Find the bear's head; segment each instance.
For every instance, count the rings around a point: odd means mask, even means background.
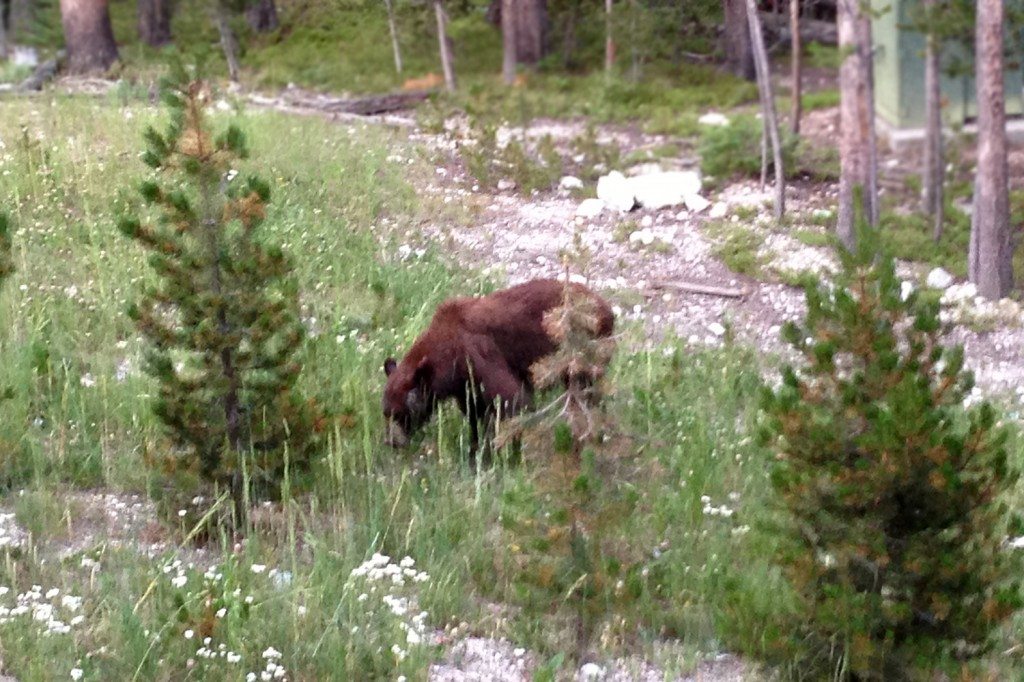
[[[393,447],[403,447],[408,444],[409,438],[430,418],[433,408],[433,394],[431,390],[431,367],[426,357],[415,364],[404,362],[398,363],[392,358],[388,358],[383,365],[387,379],[382,402],[383,413],[387,421],[386,443]]]

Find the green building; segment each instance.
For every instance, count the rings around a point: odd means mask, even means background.
[[[894,144],[920,139],[925,123],[924,62],[925,36],[909,27],[911,10],[920,0],[873,0],[874,8],[879,12],[873,20],[873,36],[876,48],[874,66],[876,112],[880,131]],[[969,125],[976,115],[977,106],[972,68],[967,68],[965,75],[952,77],[944,73],[941,80],[944,122],[949,125]],[[1024,78],[1020,60],[1011,58],[1006,61],[1005,85],[1006,111],[1008,118],[1024,116]],[[1024,52],[1024,44],[1019,36],[1011,37],[1008,33],[1006,43],[1008,49]],[[953,53],[957,48],[949,47],[945,57],[966,56]]]

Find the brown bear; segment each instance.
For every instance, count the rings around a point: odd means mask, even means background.
[[[383,364],[387,380],[382,403],[384,415],[388,422],[387,443],[395,447],[405,446],[413,432],[429,420],[438,401],[455,398],[471,425],[470,458],[474,459],[479,439],[479,423],[493,417],[496,406],[503,416],[513,414],[529,400],[533,389],[530,368],[538,360],[553,352],[557,347],[542,326],[544,313],[562,304],[565,284],[554,279],[538,279],[478,298],[462,297],[449,300],[439,306],[428,328],[415,342],[400,363],[389,357]],[[576,283],[569,285],[577,292],[593,298],[598,308],[598,334],[603,337],[611,335],[614,325],[614,316],[608,303],[592,290]]]

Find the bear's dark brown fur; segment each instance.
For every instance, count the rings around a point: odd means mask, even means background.
[[[538,360],[553,352],[557,347],[542,327],[544,313],[562,304],[565,284],[556,280],[538,279],[479,298],[454,298],[443,303],[436,312],[429,327],[416,341],[400,363],[389,357],[384,366],[387,380],[382,403],[384,414],[388,421],[388,442],[395,446],[405,445],[409,435],[429,419],[437,402],[454,397],[471,424],[472,436],[471,453],[476,451],[480,421],[490,418],[497,403],[504,415],[515,413],[529,398],[532,391],[530,368]],[[572,284],[573,289],[593,297],[599,309],[599,336],[608,336],[613,332],[614,316],[606,301],[582,285]]]

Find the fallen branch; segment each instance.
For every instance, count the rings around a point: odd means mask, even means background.
[[[62,50],[54,57],[38,65],[31,75],[26,78],[19,86],[19,89],[23,91],[36,91],[41,90],[44,85],[55,77],[64,59],[65,54]]]
[[[730,298],[745,298],[750,292],[744,288],[736,288],[722,287],[689,282],[666,282],[654,282],[650,284],[651,290],[645,293],[649,295],[655,295],[656,290],[671,290],[680,292],[707,295]]]

